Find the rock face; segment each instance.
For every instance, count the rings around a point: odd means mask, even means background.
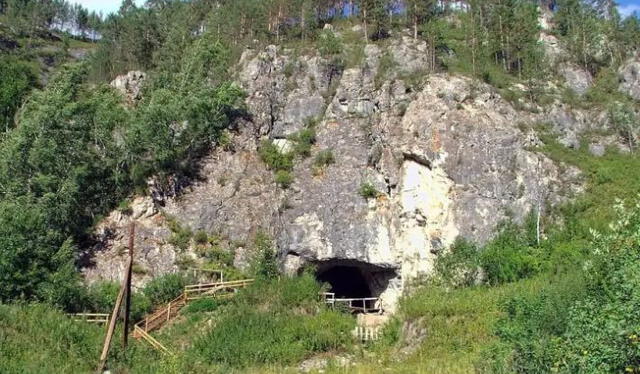
[[[640,63],[637,59],[633,59],[624,64],[620,69],[619,72],[621,83],[620,87],[621,91],[626,93],[630,96],[637,100],[640,100]]]
[[[126,75],[122,75],[115,78],[110,84],[113,87],[121,93],[126,99],[129,104],[132,104],[141,99],[141,95],[142,85],[144,81],[146,76],[144,72],[138,71],[129,71]]]
[[[252,119],[235,124],[229,146],[216,149],[203,162],[200,179],[178,198],[169,199],[161,210],[194,230],[202,229],[247,244],[258,231],[265,231],[275,237],[283,270],[292,275],[308,264],[314,264],[320,272],[339,266],[355,269],[366,280],[371,294],[381,296],[385,310],[393,310],[398,296],[412,279],[432,272],[435,259],[459,236],[482,243],[490,238],[498,224],[509,216],[521,221],[538,203],[555,204],[579,189],[578,171],[555,163],[534,149],[540,142],[535,135],[521,130],[519,125],[557,118],[569,133],[575,126],[558,111],[535,116],[518,112],[491,87],[467,78],[438,74],[430,74],[422,86],[408,85],[394,74],[381,78],[377,73],[381,52],[376,45],[367,45],[361,66],[342,71],[320,56],[292,57],[294,53],[271,46],[260,52],[246,51],[241,58],[238,80],[247,93],[246,103]],[[310,158],[297,160],[293,173],[296,179],[288,190],[277,187],[273,175],[259,159],[257,150],[261,140],[272,139],[284,150],[291,146],[285,138],[305,127],[312,118],[317,120],[317,138]],[[174,270],[178,250],[165,243],[169,233],[161,214],[142,214],[141,248],[149,247],[144,256],[151,275]],[[97,250],[94,267],[85,271],[92,280],[116,275],[125,258],[114,249],[125,236],[126,222],[112,215],[99,230],[105,250]],[[429,61],[421,59],[424,46],[406,37],[390,52],[410,72],[426,70]],[[319,170],[313,164],[315,155],[328,149],[332,152],[336,162]],[[378,191],[376,197],[363,197],[359,191],[364,184],[371,184]],[[247,254],[242,245],[235,255],[239,263]]]
[[[591,86],[593,82],[593,78],[589,72],[581,68],[576,65],[570,64],[564,64],[560,66],[560,73],[564,78],[568,87],[572,90],[579,95],[584,95]]]

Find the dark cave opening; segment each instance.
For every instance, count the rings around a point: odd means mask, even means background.
[[[318,272],[317,277],[318,280],[323,283],[328,283],[330,287],[329,292],[333,292],[337,298],[365,298],[372,297],[372,291],[360,268],[353,266],[333,266],[322,272]]]
[[[364,262],[352,260],[328,260],[315,262],[317,280],[328,285],[328,292],[335,293],[335,298],[349,298],[347,299],[379,297],[387,288],[391,279],[397,276],[394,269],[382,267]]]

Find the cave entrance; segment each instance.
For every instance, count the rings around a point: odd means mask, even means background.
[[[365,276],[359,267],[353,266],[348,266],[338,265],[329,268],[317,274],[317,279],[323,283],[327,283],[330,287],[329,292],[335,293],[335,297],[340,298],[366,298],[373,297],[373,294]]]
[[[316,279],[321,282],[328,285],[328,292],[335,294],[332,298],[335,298],[337,302],[345,304],[350,308],[352,312],[383,311],[379,298],[389,285],[389,281],[397,276],[395,269],[382,267],[364,262],[349,260],[329,260],[315,263],[316,267]],[[354,300],[365,299],[367,300],[353,301]]]

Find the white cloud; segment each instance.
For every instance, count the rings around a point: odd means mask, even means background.
[[[629,4],[625,5],[620,5],[619,7],[619,11],[622,17],[625,18],[631,15],[635,12],[638,12],[640,15],[640,5],[638,4]]]

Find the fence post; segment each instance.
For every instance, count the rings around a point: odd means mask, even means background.
[[[168,303],[167,312],[167,322],[168,322],[170,318],[171,306],[171,302]]]

